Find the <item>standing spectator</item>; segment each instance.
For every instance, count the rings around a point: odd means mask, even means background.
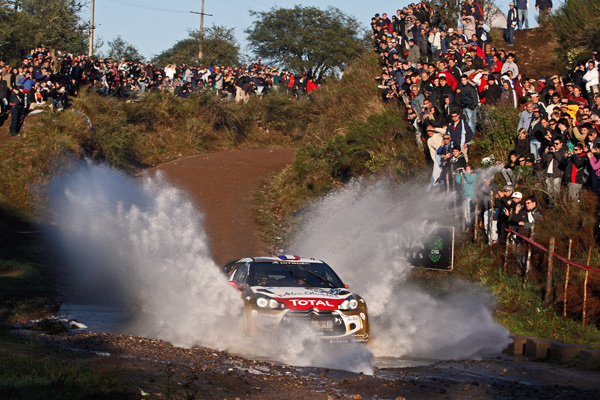
[[[590,175],[592,179],[592,191],[598,196],[600,196],[600,160],[599,147],[600,146],[596,145],[588,149],[587,155],[589,160],[592,171]]]
[[[518,19],[517,11],[515,7],[515,4],[512,0],[509,4],[509,10],[507,14],[507,20],[506,41],[509,46],[514,45],[514,32],[516,25],[517,27]]]
[[[552,145],[546,148],[542,157],[542,167],[545,172],[546,170],[546,180],[548,191],[551,197],[555,197],[559,194],[561,182],[564,175],[564,168],[563,163],[566,157],[567,147],[564,145],[565,139],[562,135],[556,135],[553,140]]]
[[[437,152],[443,143],[449,143],[451,137],[444,133],[441,129],[437,130],[431,125],[426,127],[426,132],[428,136],[427,145],[429,149],[431,158],[433,163],[432,175],[429,187],[430,188],[435,185],[441,173],[441,165],[442,167],[440,156]]]
[[[586,169],[587,163],[586,154],[584,151],[584,147],[580,142],[575,143],[573,152],[566,152],[567,162],[564,175],[568,190],[568,196],[570,200],[574,201],[578,199],[580,189],[585,182],[587,173]]]
[[[553,6],[552,0],[536,0],[535,7],[537,12],[538,10],[539,12],[539,16],[538,20],[541,25],[548,17],[549,13],[551,10]]]
[[[465,221],[465,225],[468,227],[471,223],[471,213],[473,202],[475,195],[476,176],[473,172],[473,168],[471,165],[467,165],[466,168],[461,168],[457,171],[456,178],[456,184],[462,185],[463,191],[463,214]]]
[[[526,199],[525,204],[526,213],[524,214],[524,218],[518,222],[518,225],[524,229],[530,230],[534,224],[540,221],[543,217],[537,206],[537,202],[535,198],[531,196]]]
[[[528,14],[529,0],[516,0],[517,13],[518,19],[518,29],[520,30],[525,29],[529,29],[528,16]],[[525,26],[525,28],[522,27]]]
[[[415,44],[415,40],[411,37],[408,42],[409,44],[409,50],[407,58],[407,60],[412,66],[414,68],[416,67],[416,63],[420,60],[421,56],[421,53],[419,47]]]
[[[513,196],[514,188],[512,185],[506,185],[503,190],[499,195],[498,203],[499,213],[497,220],[498,237],[499,243],[504,243],[508,234],[506,230],[509,226],[511,214],[511,210],[514,206]],[[517,198],[521,195],[519,192],[515,192],[518,193]]]
[[[588,95],[588,100],[589,104],[592,104],[594,99],[593,95],[600,92],[599,85],[599,72],[593,60],[589,60],[587,64],[587,70],[582,79],[585,83],[585,87]]]
[[[530,153],[534,155],[534,162],[536,162],[540,157],[542,153],[546,135],[550,132],[551,128],[549,122],[547,118],[542,117],[539,122],[534,125],[530,130],[529,134],[530,144]]]
[[[462,120],[460,114],[457,110],[453,110],[451,114],[452,123],[448,125],[447,134],[450,135],[453,146],[458,147],[467,158],[468,151],[468,143],[474,138],[474,134],[469,125]]]
[[[515,150],[510,152],[508,162],[504,166],[501,171],[502,175],[506,181],[507,185],[513,185],[514,175],[514,170],[517,163],[518,155]]]
[[[465,10],[464,13],[462,17],[461,18],[461,23],[463,26],[464,35],[470,40],[474,34],[475,35],[476,35],[477,29],[476,22],[475,18],[471,15],[467,15]]]
[[[10,91],[7,84],[6,80],[2,79],[0,79],[0,103],[2,118],[4,115],[8,110],[8,99],[10,95]]]
[[[485,175],[482,180],[484,182],[480,188],[480,195],[482,202],[484,213],[483,221],[489,245],[495,243],[498,239],[498,230],[497,226],[498,212],[499,211],[497,198],[500,191],[499,186],[492,181],[491,177]]]
[[[477,108],[479,103],[478,93],[477,90],[473,84],[471,84],[467,75],[463,75],[461,78],[461,83],[456,93],[460,92],[461,106],[467,122],[473,134],[475,133],[476,127]]]
[[[11,115],[10,136],[14,136],[18,134],[20,126],[21,118],[23,113],[24,105],[24,96],[21,88],[15,87],[12,91],[9,101],[11,108]]]
[[[455,190],[455,186],[454,183],[456,178],[456,174],[462,169],[466,168],[467,164],[465,157],[461,151],[461,147],[457,144],[453,144],[452,148],[452,152],[446,155],[442,160],[443,166],[442,173],[440,178],[446,187],[446,191]]]
[[[512,86],[509,79],[504,79],[502,82],[502,93],[500,96],[500,105],[511,106],[515,108],[519,107],[519,101],[518,97],[517,92]]]
[[[527,130],[525,128],[521,128],[518,132],[517,142],[515,148],[515,154],[519,156],[529,156],[531,150],[531,146],[530,139],[528,136]]]
[[[527,101],[525,108],[522,112],[517,128],[518,133],[523,127],[527,133],[529,132],[534,116],[534,105],[532,101]]]

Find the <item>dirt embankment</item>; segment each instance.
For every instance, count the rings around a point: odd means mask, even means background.
[[[295,149],[260,149],[258,150],[234,150],[218,153],[205,154],[176,161],[161,165],[157,169],[164,172],[170,181],[185,190],[204,214],[206,228],[209,238],[213,256],[218,265],[223,265],[227,260],[238,257],[267,255],[267,246],[261,239],[256,221],[255,204],[254,198],[260,183],[293,162]]]

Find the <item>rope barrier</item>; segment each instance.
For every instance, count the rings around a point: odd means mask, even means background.
[[[592,267],[588,265],[584,265],[576,262],[558,254],[554,252],[554,257],[555,257],[567,264],[583,269],[587,271],[598,272],[600,273],[600,269]],[[547,253],[550,251],[542,245],[511,229],[507,228],[506,231],[514,234],[525,241],[542,250]]]

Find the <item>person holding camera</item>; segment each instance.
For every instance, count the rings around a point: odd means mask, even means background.
[[[560,193],[560,186],[565,172],[564,165],[566,158],[567,147],[565,145],[565,137],[558,135],[553,138],[552,144],[544,150],[542,157],[542,167],[546,172],[546,181],[549,193],[553,198]]]
[[[454,143],[452,147],[451,153],[445,154],[441,159],[443,167],[442,169],[442,173],[439,179],[446,187],[446,191],[456,190],[455,181],[456,175],[460,169],[464,170],[467,165],[466,159],[461,151],[461,145]],[[451,136],[447,134],[443,136]]]

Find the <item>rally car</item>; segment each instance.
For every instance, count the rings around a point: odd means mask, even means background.
[[[246,334],[253,335],[261,331],[269,331],[290,327],[298,323],[308,326],[321,339],[336,343],[353,342],[369,342],[369,326],[366,302],[359,296],[351,292],[332,269],[323,261],[310,258],[301,258],[297,256],[280,255],[276,257],[264,257],[246,258],[230,261],[223,269],[233,287],[240,291],[244,304],[244,318]]]

